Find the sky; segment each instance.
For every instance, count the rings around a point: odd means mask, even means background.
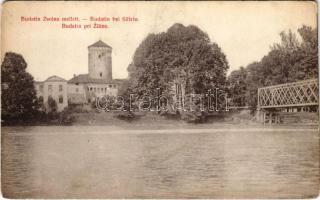
[[[133,54],[139,45],[148,34],[164,32],[175,23],[180,23],[186,26],[195,25],[208,34],[212,42],[217,43],[225,54],[230,66],[228,73],[248,64],[259,60],[268,53],[272,44],[280,41],[279,33],[284,30],[291,30],[295,31],[304,24],[309,26],[316,27],[317,5],[313,2],[286,1],[280,2],[268,1],[209,2],[107,2],[49,2],[44,1],[40,2],[7,2],[3,5],[1,20],[1,59],[3,60],[5,52],[15,52],[21,54],[28,64],[27,70],[38,81],[44,80],[50,76],[56,75],[68,80],[75,74],[88,73],[88,51],[87,47],[100,39],[112,47],[113,78],[127,78],[127,66],[131,63]],[[62,23],[69,24],[93,24],[88,20],[92,17],[121,17],[135,17],[139,21],[131,22],[126,21],[114,22],[98,22],[109,27],[105,29],[62,29]],[[38,17],[42,19],[46,17],[78,17],[80,21],[76,22],[28,21],[21,21],[21,17]]]

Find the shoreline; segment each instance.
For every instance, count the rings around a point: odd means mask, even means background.
[[[305,132],[303,131],[319,132],[319,127],[316,125],[281,125],[277,126],[249,125],[236,125],[216,124],[214,125],[206,126],[202,125],[168,126],[119,126],[103,125],[99,126],[95,125],[84,125],[62,126],[6,126],[1,128],[1,132],[5,134],[18,133],[22,133],[24,134],[29,133],[60,134],[68,132],[68,134],[181,134],[204,133],[210,133],[233,132],[255,132],[259,131],[264,132]]]

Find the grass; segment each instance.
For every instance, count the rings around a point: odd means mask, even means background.
[[[233,113],[217,114],[212,116],[204,123],[199,124],[189,123],[186,122],[177,118],[162,116],[154,112],[145,112],[135,113],[136,117],[132,120],[125,120],[117,118],[115,114],[111,112],[90,112],[86,113],[74,113],[75,119],[73,125],[88,126],[106,126],[130,129],[179,129],[184,128],[189,129],[206,128],[229,127],[262,127],[263,125],[255,120],[254,116],[247,112],[239,112]],[[278,127],[292,126],[292,124],[272,124],[272,127]],[[310,124],[304,122],[296,125],[303,127]],[[317,125],[315,123],[310,125]]]

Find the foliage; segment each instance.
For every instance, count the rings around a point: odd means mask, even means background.
[[[50,96],[49,95],[48,100],[49,112],[55,113],[56,111],[57,113],[57,104],[55,100]]]
[[[62,125],[71,125],[74,121],[75,120],[74,116],[73,116],[68,108],[64,109],[61,113],[60,111],[58,119],[59,120],[59,124]]]
[[[1,115],[2,120],[6,123],[13,122],[26,122],[30,121],[34,118],[37,113],[38,106],[37,101],[36,93],[34,85],[33,78],[27,71],[26,73],[27,64],[22,56],[16,53],[8,52],[5,56],[1,66],[1,78],[2,82],[1,87],[2,92],[1,97],[2,104],[1,105],[2,114]]]
[[[244,94],[246,93],[247,89],[247,74],[244,68],[240,66],[240,70],[236,70],[232,72],[231,73],[228,78],[229,87],[229,91],[228,92],[232,94],[232,105],[235,106],[245,106],[247,101]]]
[[[151,34],[143,41],[137,49],[133,57],[133,61],[128,68],[132,90],[139,95],[157,95],[157,89],[161,87],[161,95],[170,92],[171,85],[173,80],[179,78],[187,81],[187,88],[188,92],[205,93],[208,89],[212,89],[213,86],[218,87],[224,85],[226,76],[226,71],[229,67],[225,56],[217,44],[211,43],[208,35],[197,27],[192,25],[186,27],[181,24],[175,24],[164,33]]]
[[[186,99],[185,104],[185,110],[183,109],[179,111],[181,119],[189,123],[199,123],[204,122],[207,115],[208,115],[208,111],[204,109],[204,104],[197,98],[191,102],[190,99],[192,97],[188,96]]]
[[[2,82],[1,87],[2,91],[1,98],[1,110],[2,112],[1,117],[5,125],[15,125],[19,124],[24,125],[47,124],[51,124],[56,121],[64,125],[72,123],[72,118],[70,114],[66,112],[57,113],[57,105],[54,99],[50,98],[48,99],[49,113],[44,112],[43,97],[37,98],[33,78],[27,71],[26,73],[27,64],[22,56],[16,53],[8,52],[5,56],[1,66],[1,78]]]
[[[226,72],[229,67],[226,57],[217,44],[210,41],[209,36],[197,27],[192,25],[186,27],[181,24],[174,24],[165,32],[157,34],[149,34],[143,41],[136,50],[134,54],[132,63],[128,67],[130,87],[128,91],[139,96],[148,96],[152,98],[162,95],[171,100],[172,94],[172,86],[174,80],[182,80],[185,84],[186,93],[201,94],[207,93],[209,89],[218,88],[224,88],[226,81]]]
[[[84,106],[82,105],[69,104],[68,107],[68,111],[72,113],[89,113],[89,110],[84,108]]]
[[[124,120],[129,122],[135,119],[136,117],[136,116],[133,112],[127,111],[115,111],[114,113],[113,111],[113,116],[119,119]]]
[[[41,124],[52,125],[71,125],[74,121],[75,119],[73,115],[72,116],[73,110],[68,107],[66,107],[63,111],[59,112],[51,110],[50,112],[42,112],[42,118],[37,121],[41,123]],[[52,103],[54,101],[53,99]]]
[[[45,109],[44,100],[42,96],[41,95],[38,99],[37,97],[37,102],[39,111],[44,111]]]
[[[307,26],[303,26],[296,31],[299,33],[300,41],[297,36],[297,35],[290,30],[287,32],[280,33],[281,41],[282,42],[272,45],[269,53],[258,62],[254,62],[243,68],[234,71],[228,76],[229,89],[231,97],[236,106],[242,106],[246,105],[250,106],[252,110],[255,110],[257,105],[257,89],[261,87],[285,83],[318,77],[318,59],[317,36],[317,30]]]

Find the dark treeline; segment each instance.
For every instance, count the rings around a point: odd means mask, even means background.
[[[289,31],[280,33],[281,41],[280,43],[276,43],[272,45],[268,54],[263,57],[260,61],[252,63],[245,67],[240,67],[240,69],[232,72],[228,77],[229,89],[232,101],[235,106],[248,106],[253,110],[255,110],[257,105],[257,89],[261,87],[304,80],[318,77],[318,60],[317,37],[317,29],[306,26],[303,26],[297,30],[298,34],[296,34],[290,30]]]

